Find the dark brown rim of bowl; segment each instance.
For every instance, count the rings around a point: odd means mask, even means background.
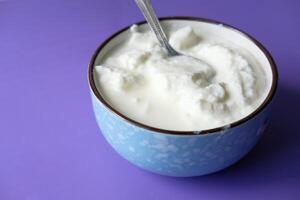
[[[218,132],[223,130],[227,128],[232,128],[242,124],[247,121],[251,119],[261,112],[272,100],[276,91],[277,87],[278,78],[278,74],[276,65],[271,55],[263,45],[254,38],[248,34],[230,25],[215,20],[202,18],[198,17],[178,16],[172,17],[163,17],[159,20],[183,20],[204,22],[214,24],[221,25],[232,30],[237,31],[245,37],[251,40],[264,54],[267,58],[270,64],[272,71],[272,79],[273,77],[271,88],[266,98],[263,102],[255,111],[243,118],[228,125],[211,129],[202,130],[198,131],[178,131],[162,129],[149,126],[136,121],[129,118],[118,111],[108,104],[97,89],[94,79],[93,71],[94,69],[95,61],[100,51],[115,37],[124,31],[130,28],[130,25],[118,31],[112,35],[101,44],[97,49],[93,55],[90,62],[89,67],[88,74],[89,84],[94,94],[102,104],[112,112],[118,116],[122,119],[131,124],[147,130],[161,133],[165,134],[178,135],[195,135],[195,132],[199,135],[201,135]],[[145,20],[134,24],[140,25],[146,23]]]

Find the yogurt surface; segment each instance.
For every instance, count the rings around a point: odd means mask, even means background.
[[[138,26],[133,25],[130,30],[130,37],[109,52],[99,65],[95,66],[94,74],[97,88],[109,104],[117,110],[132,119],[146,125],[167,130],[186,131],[199,131],[228,125],[248,115],[256,109],[266,97],[268,81],[264,71],[260,66],[255,64],[255,59],[243,49],[215,40],[206,40],[191,27],[187,26],[179,28],[175,27],[168,32],[170,44],[177,50],[188,56],[168,57],[166,53],[159,45],[151,31],[141,32]],[[199,58],[200,62],[192,58]]]

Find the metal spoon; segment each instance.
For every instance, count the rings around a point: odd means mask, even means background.
[[[193,59],[194,60],[195,60],[203,65],[207,65],[206,63],[201,60],[190,56],[184,55],[175,50],[169,43],[167,38],[163,30],[152,6],[151,1],[152,0],[135,0],[138,6],[142,12],[151,29],[156,36],[160,44],[166,51],[169,57],[180,56],[185,56]]]

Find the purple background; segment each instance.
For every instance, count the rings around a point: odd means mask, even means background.
[[[54,200],[113,199],[253,199],[300,199],[300,133],[297,124],[300,117],[300,38],[300,2],[296,0],[251,0],[247,1],[187,0],[153,0],[159,16],[178,15],[200,16],[220,20],[242,29],[251,34],[263,43],[273,54],[280,73],[280,84],[272,118],[272,123],[268,131],[254,150],[234,166],[216,174],[195,178],[173,178],[156,175],[144,171],[130,164],[115,153],[100,134],[93,115],[87,81],[87,65],[94,50],[105,38],[122,27],[143,19],[133,0],[16,0],[6,1],[0,0],[0,200]]]

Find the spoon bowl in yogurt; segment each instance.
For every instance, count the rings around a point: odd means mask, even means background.
[[[161,47],[166,51],[168,56],[170,60],[174,60],[178,62],[182,61],[185,63],[193,63],[197,66],[203,67],[201,66],[205,66],[209,65],[202,60],[191,56],[185,55],[175,50],[169,43],[165,33],[152,6],[151,0],[135,0],[137,4],[144,16],[152,31],[156,37]]]

